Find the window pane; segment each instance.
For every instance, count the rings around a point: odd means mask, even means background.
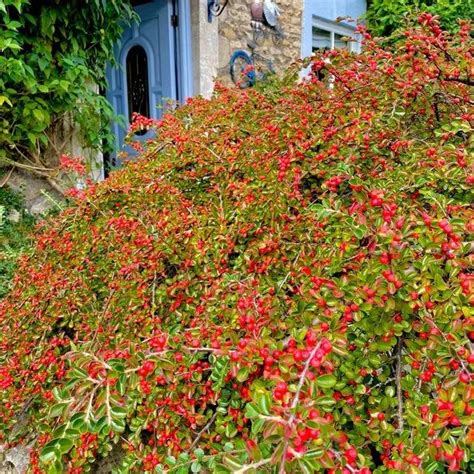
[[[131,122],[133,112],[150,118],[149,96],[148,75],[148,64],[146,52],[142,46],[137,45],[132,47],[128,53],[126,61],[127,85],[129,116]]]
[[[312,48],[313,52],[317,50],[331,49],[331,43],[330,32],[313,26],[312,33]]]

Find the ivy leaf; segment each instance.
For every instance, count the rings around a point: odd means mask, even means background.
[[[12,102],[11,101],[7,96],[1,95],[0,96],[0,106],[1,106],[5,103],[6,103],[11,106],[13,106]]]

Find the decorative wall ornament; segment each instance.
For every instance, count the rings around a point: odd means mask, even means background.
[[[264,80],[269,74],[273,74],[275,71],[272,60],[268,58],[256,51],[258,45],[270,34],[274,42],[279,42],[284,36],[278,20],[280,13],[279,9],[275,2],[271,0],[255,0],[250,4],[251,23],[253,34],[253,41],[249,41],[247,44],[251,52],[239,49],[232,54],[230,61],[230,75],[233,82],[240,88],[246,88],[255,85],[256,81]]]
[[[280,14],[279,9],[275,3],[271,0],[264,0],[263,6],[263,10],[265,19],[269,26],[273,27],[273,28],[277,26],[278,22],[278,18]]]
[[[220,16],[229,3],[229,0],[208,0],[208,22],[212,22],[212,18],[215,17]]]
[[[251,51],[250,55],[247,51],[240,49],[233,52],[230,61],[230,76],[235,85],[236,85],[242,89],[253,86],[255,85],[256,81],[265,80],[268,75],[275,73],[275,71],[272,60],[255,51],[257,46],[254,42],[249,42],[248,45]]]
[[[261,29],[263,26],[265,20],[263,10],[263,4],[261,0],[256,0],[250,5],[251,19],[251,24],[253,29]]]
[[[251,24],[253,31],[253,40],[256,44],[260,45],[265,38],[270,34],[275,43],[278,43],[284,36],[284,32],[280,25],[278,18],[280,15],[280,10],[274,1],[270,0],[254,0],[250,6],[251,20]]]

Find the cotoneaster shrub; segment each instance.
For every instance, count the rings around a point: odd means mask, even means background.
[[[312,76],[298,82],[298,67],[263,88],[247,90],[219,88],[211,101],[198,98],[155,124],[139,118],[133,127],[157,126],[157,138],[148,144],[142,156],[104,182],[76,194],[76,204],[38,229],[36,252],[22,260],[11,294],[0,304],[0,426],[3,442],[33,443],[32,472],[86,472],[117,443],[125,450],[120,472],[350,473],[389,472],[429,473],[472,470],[474,329],[472,285],[473,216],[472,121],[472,61],[469,25],[464,24],[456,37],[449,37],[427,13],[401,43],[384,50],[368,37],[362,55],[332,50],[311,61]]]

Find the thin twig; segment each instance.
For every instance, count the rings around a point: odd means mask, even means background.
[[[112,419],[110,405],[110,386],[108,382],[106,385],[106,408],[107,424],[110,426],[112,422]]]
[[[189,449],[191,451],[197,444],[204,433],[208,430],[215,420],[217,416],[217,412],[215,412],[208,422],[201,431],[200,431],[195,439]]]
[[[461,83],[470,86],[474,86],[474,81],[466,78],[467,79],[462,78],[450,77],[445,77],[441,80],[448,81],[456,82]]]
[[[65,196],[65,191],[54,179],[50,177],[46,177],[46,180],[51,187],[62,196]]]
[[[322,342],[318,342],[311,352],[306,361],[303,369],[300,376],[298,385],[290,408],[291,412],[290,416],[287,423],[287,431],[291,430],[296,414],[295,410],[298,404],[300,395],[311,361],[314,357]],[[279,470],[279,474],[285,474],[285,461],[286,455],[288,448],[289,440],[288,436],[286,436],[283,449],[281,462]]]
[[[234,470],[234,474],[244,474],[249,471],[255,469],[256,469],[271,462],[272,458],[261,459],[260,461],[255,463],[242,466],[241,468],[235,471]]]
[[[0,181],[0,188],[2,188],[6,185],[10,178],[14,170],[14,167],[12,167],[6,175],[2,177],[2,178]]]
[[[85,421],[88,423],[91,417],[93,401],[95,394],[98,388],[98,386],[96,386],[92,391],[90,395],[86,411]]]
[[[116,290],[112,289],[105,303],[104,308],[97,322],[97,328],[94,334],[89,347],[93,347],[95,341],[98,334],[99,329],[101,325],[102,321],[105,317],[110,305],[112,299],[114,295]]]
[[[446,335],[437,325],[431,317],[425,317],[429,324],[430,324],[440,333],[447,345],[450,349],[453,349],[452,353],[454,358],[456,358],[459,362],[463,369],[467,374],[470,374],[470,370],[466,365],[463,359],[459,356],[458,352],[454,349],[452,344]]]
[[[404,427],[403,412],[403,397],[401,384],[402,370],[402,346],[403,342],[402,337],[399,337],[396,350],[397,351],[396,356],[397,363],[396,368],[396,383],[397,389],[398,411],[398,426],[397,431],[401,433]]]
[[[331,451],[341,463],[342,465],[342,457],[341,453],[333,449],[329,451]],[[348,463],[347,463],[343,466],[352,473],[354,473],[356,472],[354,468]]]

